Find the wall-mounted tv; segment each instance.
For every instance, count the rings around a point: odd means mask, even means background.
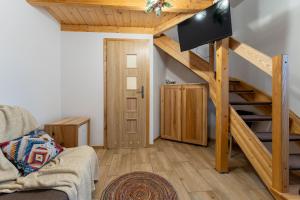
[[[184,21],[178,25],[179,42],[180,42],[181,51],[189,50],[208,43],[228,37],[232,35],[232,29],[231,18],[230,5],[229,0],[221,0],[204,10],[196,14],[192,17]]]

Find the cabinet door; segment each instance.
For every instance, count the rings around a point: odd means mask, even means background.
[[[181,86],[173,85],[167,85],[162,87],[161,94],[161,137],[167,139],[175,140],[177,141],[181,141]]]
[[[207,89],[205,85],[187,85],[183,86],[182,95],[182,141],[195,144],[203,145],[207,146],[207,93]]]

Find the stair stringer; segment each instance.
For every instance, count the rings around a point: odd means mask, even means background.
[[[265,184],[270,189],[272,185],[272,156],[270,153],[262,143],[256,136],[255,134],[247,125],[238,114],[232,106],[230,106],[230,131],[232,135],[243,151],[248,159],[251,163]]]

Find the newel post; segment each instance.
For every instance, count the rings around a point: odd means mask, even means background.
[[[288,192],[289,178],[289,117],[288,94],[288,55],[279,55],[274,57],[273,56],[272,85],[272,144],[272,187],[279,192]]]
[[[216,42],[216,103],[216,161],[215,165],[217,171],[223,173],[228,172],[228,141],[229,135],[228,137],[229,119],[229,58],[228,60],[229,52],[229,39],[227,38]]]

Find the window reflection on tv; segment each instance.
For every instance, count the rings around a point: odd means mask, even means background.
[[[208,43],[228,37],[232,35],[232,29],[231,18],[230,5],[229,0],[220,0],[215,4],[204,10],[194,15],[193,17],[186,20],[178,25],[179,42],[180,42],[181,51],[189,50]]]

